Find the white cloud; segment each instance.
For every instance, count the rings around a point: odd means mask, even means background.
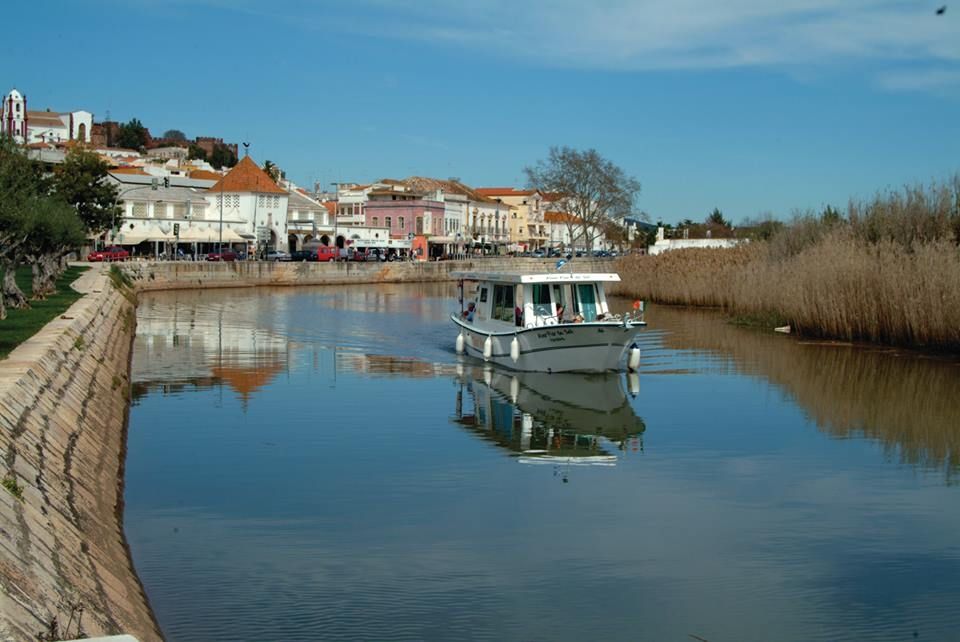
[[[960,69],[927,69],[918,71],[902,71],[886,72],[880,75],[878,79],[881,86],[894,91],[906,90],[910,91],[921,90],[934,92],[960,89]]]
[[[960,66],[960,21],[952,14],[935,16],[934,7],[923,1],[855,0],[836,2],[825,0],[676,0],[671,2],[554,0],[539,2],[507,2],[503,0],[478,0],[468,3],[451,3],[439,0],[367,0],[369,19],[358,28],[371,35],[432,41],[551,66],[627,70],[701,69],[743,67],[833,67],[837,65],[882,65],[901,62]]]
[[[274,0],[266,11],[258,0],[200,0],[209,6],[320,28],[375,37],[424,41],[548,67],[617,70],[717,69],[743,67],[787,69],[831,69],[839,66],[862,68],[887,89],[926,89],[921,83],[895,82],[882,75],[901,64],[930,67],[931,77],[946,76],[960,68],[960,7],[941,16],[935,14],[936,3],[923,0],[730,0],[470,0],[461,3],[448,0],[359,0],[316,4],[302,0]]]

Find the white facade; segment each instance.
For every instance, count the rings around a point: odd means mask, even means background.
[[[286,249],[287,227],[287,208],[288,196],[284,194],[259,194],[248,192],[233,193],[229,192],[211,192],[207,191],[208,215],[220,220],[221,202],[224,219],[233,222],[232,228],[250,244],[255,244],[258,238],[265,242],[268,249]]]
[[[509,224],[512,208],[504,203],[472,201],[469,203],[464,235],[469,242],[472,238],[473,244],[499,244],[503,245],[509,242],[510,234]]]

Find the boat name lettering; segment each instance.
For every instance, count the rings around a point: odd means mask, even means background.
[[[565,340],[565,335],[572,334],[574,330],[568,329],[556,329],[554,330],[547,330],[539,332],[536,335],[538,339],[547,339],[552,342],[563,341]]]

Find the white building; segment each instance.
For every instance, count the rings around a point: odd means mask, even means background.
[[[213,210],[218,213],[222,210],[224,217],[238,222],[237,233],[251,244],[258,241],[266,245],[266,249],[281,249],[280,239],[287,239],[288,192],[277,185],[269,175],[247,155],[221,179],[208,190],[207,196]]]
[[[225,246],[253,253],[259,237],[262,249],[278,249],[288,238],[287,216],[289,195],[249,158],[245,157],[218,181],[194,179],[177,176],[157,177],[142,173],[111,172],[110,179],[117,183],[122,205],[121,217],[113,231],[105,235],[104,242],[136,247],[136,254],[157,254],[171,250],[167,245],[179,241],[180,249],[188,249],[200,253],[212,251],[222,241]]]
[[[10,136],[18,143],[27,145],[39,143],[65,143],[71,141],[90,142],[93,123],[93,115],[86,111],[61,112],[43,111],[28,111],[26,97],[17,90],[13,89],[4,97],[0,111],[0,133]]]

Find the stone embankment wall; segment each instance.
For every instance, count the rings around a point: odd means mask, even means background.
[[[319,285],[450,281],[452,271],[482,271],[521,270],[531,272],[548,272],[556,270],[556,260],[546,259],[486,258],[476,260],[428,262],[350,262],[328,263],[286,262],[233,262],[227,263],[187,262],[127,263],[123,266],[135,280],[138,290],[300,285]],[[573,271],[590,272],[614,270],[614,263],[602,260],[576,260],[572,265]]]
[[[84,274],[73,287],[87,294],[66,312],[0,362],[0,450],[5,488],[0,488],[0,638],[7,640],[35,640],[40,632],[57,639],[128,632],[145,641],[162,637],[131,561],[122,526],[125,435],[129,395],[129,361],[135,327],[135,300],[131,292],[117,289],[99,268]]]

